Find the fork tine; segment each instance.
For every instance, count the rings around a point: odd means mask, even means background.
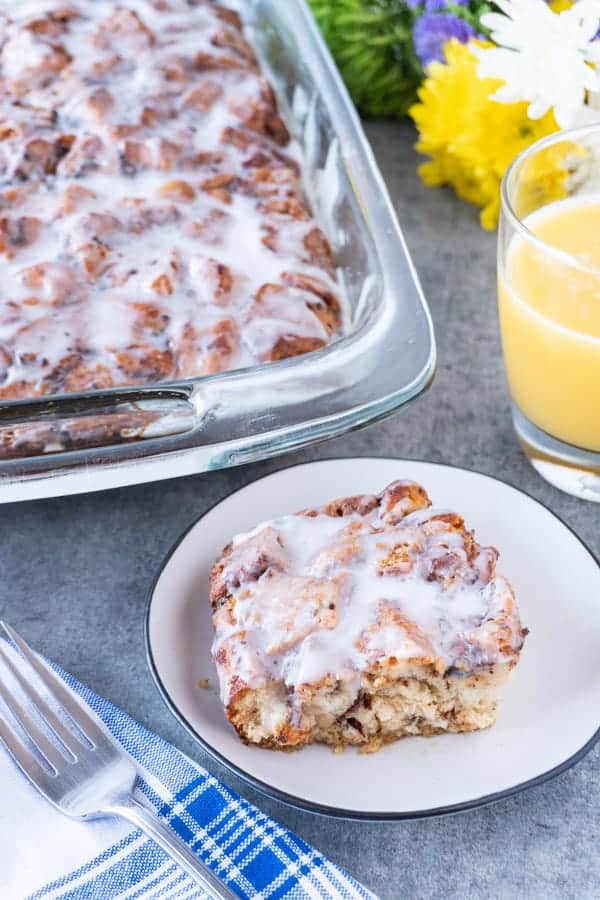
[[[0,741],[3,742],[15,762],[29,778],[43,790],[49,776],[32,753],[8,725],[1,715],[0,717]]]
[[[56,773],[67,761],[57,748],[47,737],[35,720],[34,716],[24,708],[0,677],[0,696],[11,713],[37,749],[45,758]]]
[[[77,740],[76,735],[65,726],[52,709],[37,688],[26,680],[22,673],[10,657],[5,647],[0,642],[0,657],[11,672],[25,694],[55,735],[75,759],[86,746],[82,740]]]
[[[103,724],[97,717],[44,661],[36,654],[32,650],[18,633],[4,622],[0,622],[0,625],[38,675],[54,701],[63,707],[89,742],[95,746],[115,743]]]

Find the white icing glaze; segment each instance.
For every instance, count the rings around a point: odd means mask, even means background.
[[[394,524],[401,506],[395,507],[395,517],[378,507],[366,515],[289,515],[260,524],[250,532],[234,537],[230,554],[225,554],[222,581],[231,600],[215,613],[216,635],[213,650],[219,671],[223,701],[228,703],[233,675],[254,688],[273,680],[283,681],[290,690],[328,678],[347,680],[384,658],[417,659],[431,662],[439,672],[454,668],[468,673],[486,665],[508,662],[523,640],[511,586],[502,576],[494,575],[495,550],[479,547],[462,528],[453,529],[454,514],[434,508],[418,509]],[[404,571],[382,562],[399,547],[409,548],[409,562]],[[226,661],[218,655],[223,646],[227,653]]]
[[[327,302],[310,289],[290,287],[281,276],[290,272],[317,279],[335,295],[339,288],[327,263],[305,243],[317,225],[307,212],[298,168],[301,156],[295,143],[272,139],[269,129],[280,127],[264,78],[245,56],[244,45],[228,46],[240,32],[222,20],[209,0],[192,7],[184,0],[71,0],[0,0],[0,278],[0,398],[80,388],[53,375],[69,355],[80,355],[86,369],[102,368],[99,386],[185,377],[249,365],[271,358],[280,340],[301,339],[326,344],[332,332],[312,310]],[[245,149],[222,139],[225,131],[234,128],[250,141]],[[220,292],[214,281],[216,265],[226,267],[227,289]],[[267,205],[292,200],[300,212],[281,212]],[[221,186],[206,185],[214,177],[230,175],[233,187]],[[65,7],[75,14],[65,24],[50,17]],[[139,367],[120,358],[133,352],[146,361]],[[267,284],[282,286],[278,293],[259,294]],[[37,280],[26,272],[34,266],[43,267]],[[197,63],[199,53],[218,62]],[[248,124],[254,110],[257,124]]]

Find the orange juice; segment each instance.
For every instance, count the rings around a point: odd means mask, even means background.
[[[502,339],[510,391],[518,407],[539,428],[564,442],[593,451],[600,451],[600,196],[581,198],[574,197],[548,205],[525,219],[523,225],[541,241],[526,240],[516,232],[508,249],[505,267],[499,278],[499,305]]]

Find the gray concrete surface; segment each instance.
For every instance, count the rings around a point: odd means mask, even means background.
[[[495,805],[451,817],[391,824],[347,823],[298,812],[256,794],[208,760],[162,704],[147,669],[144,652],[143,619],[148,588],[163,557],[185,527],[212,503],[248,481],[291,462],[328,456],[382,453],[461,465],[505,478],[543,501],[567,521],[598,555],[600,551],[600,508],[562,495],[539,479],[522,456],[512,432],[500,353],[495,303],[495,237],[480,231],[476,212],[446,192],[424,189],[415,174],[414,133],[409,125],[379,124],[367,127],[433,312],[439,347],[439,370],[432,390],[391,420],[299,454],[235,470],[100,494],[0,507],[0,614],[18,628],[36,646],[109,699],[212,770],[227,783],[325,852],[384,898],[458,898],[590,898],[600,896],[600,750],[597,746],[578,766],[553,781]]]

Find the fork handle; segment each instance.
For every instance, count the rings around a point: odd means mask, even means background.
[[[201,886],[211,900],[239,900],[239,896],[223,883],[199,858],[177,834],[152,811],[131,795],[117,805],[111,807],[111,812],[129,821],[140,829],[164,850],[166,854],[178,864],[195,882]]]

